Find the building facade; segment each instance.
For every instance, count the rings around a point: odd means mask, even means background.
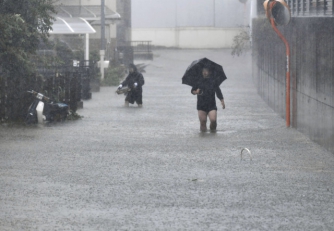
[[[152,40],[152,45],[159,46],[186,48],[228,48],[232,46],[234,36],[240,33],[241,30],[250,25],[251,9],[251,1],[223,0],[144,0],[132,1],[132,40]]]
[[[85,19],[95,31],[95,33],[89,34],[89,49],[92,51],[97,51],[101,49],[101,0],[61,0],[57,2],[57,12],[58,10],[57,18],[63,19],[76,17]],[[129,14],[127,8],[124,9],[124,4],[128,1],[109,0],[105,0],[105,32],[106,54],[107,59],[112,59],[115,50],[119,43],[124,39],[130,39],[128,33],[130,24],[125,23],[129,20],[126,17],[131,17],[131,11]],[[83,46],[82,42],[84,38],[84,34],[77,35],[56,35],[66,40],[66,42],[70,44],[73,49],[76,49]],[[125,17],[117,12],[118,10],[122,10],[122,13],[127,13]],[[120,34],[120,37],[117,35]]]

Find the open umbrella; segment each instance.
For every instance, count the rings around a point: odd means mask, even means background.
[[[201,58],[203,59],[196,60],[194,61],[190,64],[182,78],[182,84],[185,84],[193,87],[196,86],[202,77],[202,71],[203,67],[206,67],[210,69],[212,76],[213,79],[214,77],[215,83],[218,86],[227,78],[223,70],[222,66],[206,58]]]

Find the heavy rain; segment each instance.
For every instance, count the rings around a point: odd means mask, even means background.
[[[334,65],[334,0],[60,0],[0,1],[0,230],[333,230],[334,224]]]

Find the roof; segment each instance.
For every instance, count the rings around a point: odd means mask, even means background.
[[[66,17],[68,18],[55,16],[55,20],[52,26],[53,29],[48,33],[53,34],[89,34],[96,33],[96,32],[92,26],[85,19],[76,17],[72,18]]]
[[[79,6],[71,6],[68,5],[64,6],[56,6],[57,16],[62,17],[68,17],[70,18],[74,17],[78,17],[86,19],[88,21],[92,21],[101,20],[101,6],[99,5]],[[105,9],[105,19],[114,20],[118,20],[122,17],[118,13],[113,11],[106,6],[105,5],[104,11]]]
[[[88,34],[97,33],[91,25],[96,24],[100,24],[101,18],[101,5],[81,6],[67,6],[69,5],[64,6],[60,5],[55,7],[57,12],[55,16],[55,20],[52,27],[53,29],[48,33],[53,34]],[[105,6],[104,11],[105,9],[105,17],[106,23],[110,23],[115,20],[119,20],[121,18],[119,14],[113,11]]]

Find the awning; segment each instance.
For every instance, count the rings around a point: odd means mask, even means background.
[[[66,5],[68,6],[56,6],[57,16],[62,17],[70,17],[70,18],[74,17],[78,17],[83,18],[88,21],[94,21],[101,20],[101,6],[99,5],[79,6],[70,6]],[[113,11],[107,7],[105,6],[104,10],[105,12],[105,19],[108,20],[118,20],[122,17],[118,13]]]
[[[91,34],[96,33],[96,32],[92,26],[85,19],[76,17],[70,18],[69,17],[65,18],[56,16],[55,19],[56,19],[53,24],[52,26],[52,30],[48,32],[51,34]]]

